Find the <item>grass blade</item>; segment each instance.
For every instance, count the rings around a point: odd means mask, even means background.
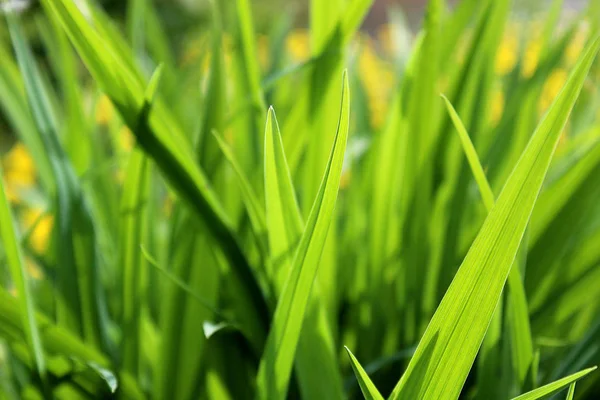
[[[531,391],[514,398],[512,400],[534,400],[541,399],[554,394],[564,389],[568,385],[584,377],[596,369],[596,367],[592,367],[581,371]]]
[[[510,321],[511,345],[516,372],[520,384],[523,385],[527,374],[530,368],[533,357],[533,348],[527,303],[525,291],[518,266],[510,269],[508,278],[509,296],[510,305],[506,312]],[[446,97],[442,96],[453,123],[459,135],[463,149],[467,158],[488,214],[492,209],[495,203],[494,195],[472,142],[460,118],[452,105]]]
[[[285,399],[295,353],[312,287],[318,268],[321,255],[336,202],[349,128],[349,98],[348,79],[345,73],[343,81],[342,101],[338,127],[329,162],[324,174],[322,183],[298,246],[291,268],[290,274],[284,288],[275,313],[264,354],[259,367],[258,378],[258,397],[262,399]]]
[[[358,381],[365,400],[383,400],[383,396],[379,392],[371,380],[358,361],[347,347],[345,347],[351,362],[356,378]]]
[[[304,223],[296,198],[295,191],[283,146],[283,142],[274,110],[270,108],[267,117],[265,133],[265,191],[269,245],[271,257],[270,261],[272,278],[277,296],[280,295],[289,276],[294,254],[304,229]],[[296,361],[296,370],[301,393],[306,398],[343,399],[341,380],[334,349],[332,333],[326,316],[325,307],[320,301],[322,291],[319,286],[320,279],[317,277],[312,289],[301,335],[299,339]]]
[[[566,399],[567,400],[573,400],[574,396],[576,383],[575,382],[571,384],[570,384]]]

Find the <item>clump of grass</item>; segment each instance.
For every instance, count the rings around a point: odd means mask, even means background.
[[[600,7],[594,2],[574,19],[559,25],[562,1],[555,0],[535,29],[511,18],[511,1],[463,0],[452,10],[444,0],[430,0],[420,33],[410,42],[405,22],[393,11],[378,43],[358,31],[373,1],[310,1],[310,30],[293,31],[282,15],[270,12],[271,33],[258,36],[251,1],[210,2],[210,25],[189,33],[184,52],[174,47],[152,0],[129,0],[124,26],[119,26],[93,1],[41,0],[41,6],[24,14],[9,11],[0,50],[0,101],[3,117],[17,141],[4,157],[0,195],[2,282],[0,289],[0,388],[3,398],[341,399],[346,398],[389,399],[539,399],[565,391],[568,398],[596,398],[600,388],[595,366],[600,360],[600,207],[600,159],[598,65]]]

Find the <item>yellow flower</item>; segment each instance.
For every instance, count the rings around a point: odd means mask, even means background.
[[[492,98],[491,114],[490,118],[493,125],[497,125],[501,118],[504,110],[504,106],[505,102],[504,94],[500,88],[493,91]]]
[[[364,85],[368,101],[371,121],[373,127],[378,128],[382,126],[388,109],[388,95],[394,81],[394,75],[392,67],[378,56],[371,39],[367,38],[363,42],[362,50],[359,55],[359,74]]]
[[[383,50],[385,54],[390,55],[394,54],[394,44],[392,34],[394,29],[388,24],[384,24],[378,29],[377,36],[378,40],[381,44]]]
[[[565,60],[568,65],[574,65],[579,57],[584,47],[586,41],[587,35],[586,31],[579,29],[567,47],[565,53]]]
[[[259,62],[262,68],[264,69],[268,68],[270,55],[269,50],[269,41],[266,35],[259,36],[257,41],[258,47],[257,51],[258,53]]]
[[[118,143],[121,150],[128,152],[132,150],[135,143],[134,137],[132,133],[127,126],[124,125],[119,132],[118,139]]]
[[[43,279],[44,275],[44,274],[41,268],[34,262],[29,258],[26,258],[25,262],[26,264],[27,271],[30,277],[34,279],[39,280]]]
[[[340,179],[340,189],[344,189],[348,187],[350,185],[351,179],[351,173],[348,169],[348,171],[343,172]]]
[[[544,113],[552,103],[562,88],[568,78],[568,74],[566,70],[562,69],[557,69],[552,72],[548,78],[544,85],[539,103],[539,109],[540,113]]]
[[[29,208],[24,211],[23,218],[23,222],[26,229],[33,229],[30,234],[29,241],[30,246],[38,253],[43,254],[47,249],[53,226],[54,220],[52,215],[46,214],[44,215],[42,210],[38,208]]]
[[[537,68],[539,61],[540,55],[542,48],[542,42],[538,39],[534,39],[528,43],[526,48],[523,62],[522,73],[524,77],[528,78],[532,76],[535,72]]]
[[[287,36],[286,41],[286,48],[288,52],[291,56],[293,61],[298,62],[302,61],[308,58],[310,55],[309,35],[307,31],[303,29],[293,31]]]
[[[508,33],[501,42],[496,55],[495,64],[495,73],[502,76],[507,74],[513,70],[517,62],[519,47],[519,43],[517,35],[513,33]]]
[[[12,202],[18,201],[19,196],[19,191],[35,184],[36,180],[36,169],[32,158],[24,145],[20,143],[16,143],[6,155],[2,161],[4,173],[4,177],[6,184],[6,191],[8,199]]]
[[[172,215],[174,204],[174,197],[168,194],[165,198],[163,202],[162,210],[165,216],[169,217]]]
[[[101,125],[106,125],[112,120],[114,113],[114,108],[110,100],[106,95],[102,95],[99,99],[96,105],[96,122]]]
[[[190,40],[185,41],[187,44],[184,49],[182,55],[181,62],[182,66],[188,66],[196,62],[200,58],[202,51],[203,45],[207,38],[201,37]]]

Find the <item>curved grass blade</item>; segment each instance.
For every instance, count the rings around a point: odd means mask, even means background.
[[[568,385],[584,377],[596,369],[598,367],[593,367],[581,371],[531,391],[514,398],[511,400],[535,400],[545,398],[558,392],[564,389]]]
[[[511,345],[516,372],[520,384],[523,385],[533,359],[533,348],[527,301],[524,287],[519,268],[515,267],[510,270],[508,278],[509,296],[510,306],[507,311],[510,322]],[[462,146],[474,176],[488,214],[492,209],[495,203],[494,195],[469,135],[460,118],[452,105],[446,97],[442,95],[453,123],[459,135]],[[493,317],[500,318],[501,312]]]
[[[258,375],[258,398],[273,400],[285,398],[298,342],[313,283],[319,266],[319,262],[336,203],[349,128],[349,92],[347,75],[344,73],[341,109],[338,126],[330,156],[322,182],[292,263],[289,277],[284,287],[276,309],[271,330],[268,337],[266,348],[260,363]]]
[[[476,151],[471,141],[468,133],[458,114],[448,99],[445,95],[441,95],[453,123],[458,133],[462,146],[479,189],[481,197],[488,212],[490,212],[495,202],[493,192],[488,182]]]
[[[499,299],[511,266],[516,257],[519,246],[544,179],[561,132],[583,85],[584,80],[600,46],[600,37],[596,37],[588,46],[561,92],[541,122],[502,191],[496,204],[492,209],[428,326],[408,367],[392,394],[391,398],[458,398],[485,334]]]
[[[356,378],[358,381],[365,400],[383,400],[383,396],[379,392],[371,380],[358,361],[349,349],[345,347],[351,362]]]

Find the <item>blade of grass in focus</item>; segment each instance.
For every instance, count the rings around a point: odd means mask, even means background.
[[[296,198],[295,191],[284,150],[280,131],[274,110],[270,108],[268,112],[265,133],[265,183],[266,215],[270,256],[269,264],[271,268],[270,275],[277,294],[280,298],[290,274],[296,250],[305,226]],[[313,283],[307,306],[305,321],[298,342],[298,348],[296,352],[296,371],[302,395],[308,398],[322,398],[339,399],[343,398],[341,379],[336,361],[333,336],[327,319],[324,305],[319,302],[321,291],[318,276]]]
[[[344,73],[341,108],[338,127],[329,162],[323,176],[323,180],[295,254],[287,280],[278,303],[273,322],[258,372],[258,397],[264,399],[285,399],[295,353],[312,287],[318,268],[329,226],[332,218],[338,191],[349,128],[349,99],[348,78]]]

